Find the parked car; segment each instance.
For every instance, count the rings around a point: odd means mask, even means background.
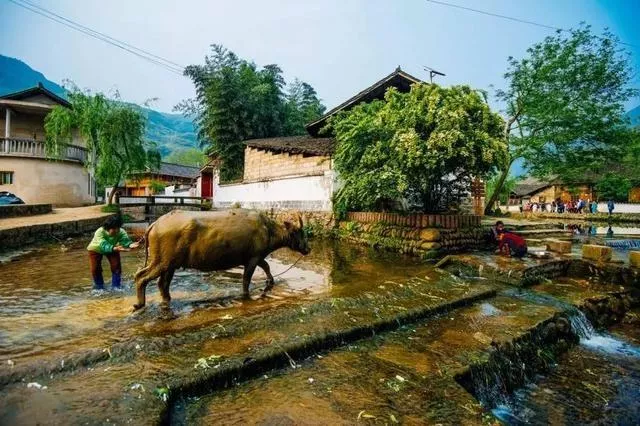
[[[21,204],[25,204],[24,201],[15,195],[9,192],[5,191],[0,191],[0,205]]]

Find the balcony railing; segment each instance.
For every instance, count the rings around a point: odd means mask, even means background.
[[[46,153],[44,143],[31,139],[9,138],[0,138],[0,156],[36,157],[41,158],[53,158]],[[87,149],[85,148],[73,145],[67,145],[59,159],[84,163],[87,157]]]

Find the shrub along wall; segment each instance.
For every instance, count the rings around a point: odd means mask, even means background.
[[[480,216],[462,215],[434,215],[418,214],[405,216],[392,213],[376,213],[358,212],[347,214],[347,220],[339,223],[338,232],[339,237],[349,241],[408,254],[416,255],[426,258],[433,258],[443,254],[461,251],[479,247],[484,243],[484,232],[480,226]]]

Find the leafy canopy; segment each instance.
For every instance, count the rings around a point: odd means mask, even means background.
[[[501,205],[506,205],[512,192],[513,192],[520,178],[513,176],[509,175],[503,184],[498,199]],[[486,182],[486,191],[489,193],[493,193],[497,185],[498,181],[500,177],[498,174],[493,174]]]
[[[229,180],[241,177],[243,168],[244,148],[242,141],[249,139],[303,134],[306,122],[316,119],[324,112],[324,107],[320,102],[315,91],[310,85],[296,80],[285,94],[286,84],[282,75],[282,70],[274,64],[259,68],[255,63],[240,59],[237,55],[221,46],[214,44],[203,65],[190,65],[185,70],[185,75],[191,78],[195,86],[196,98],[181,102],[176,108],[186,114],[195,116],[198,129],[198,138],[209,154],[222,160],[221,180]]]
[[[76,90],[68,93],[71,109],[56,105],[45,119],[45,128],[46,136],[45,147],[50,155],[60,157],[67,145],[71,143],[76,128],[85,141],[89,153],[86,166],[94,171],[99,185],[111,185],[115,187],[121,179],[148,168],[158,169],[160,160],[160,156],[152,143],[144,140],[145,120],[139,110],[121,102],[109,100],[101,93],[93,95]]]
[[[414,84],[409,93],[401,93],[394,89],[388,89],[384,100],[360,105],[347,112],[341,113],[330,121],[338,141],[334,164],[344,184],[336,195],[335,206],[338,211],[370,209],[395,209],[399,200],[405,200],[423,211],[439,211],[448,208],[448,203],[463,191],[468,189],[473,178],[482,177],[492,172],[506,161],[506,147],[502,137],[503,122],[499,115],[491,112],[483,96],[467,86],[441,87],[431,84]]]
[[[629,86],[633,75],[628,54],[621,48],[616,37],[608,31],[598,36],[592,33],[590,27],[584,25],[567,33],[559,32],[530,47],[525,58],[519,60],[509,57],[508,69],[505,76],[507,87],[497,92],[497,98],[506,105],[505,116],[504,140],[508,143],[510,158],[487,205],[487,211],[493,205],[507,176],[509,166],[516,158],[523,158],[526,166],[532,174],[542,178],[556,176],[568,182],[584,179],[584,173],[591,173],[607,165],[611,160],[623,156],[626,148],[622,142],[628,129],[624,109],[625,102],[637,95],[637,91]]]

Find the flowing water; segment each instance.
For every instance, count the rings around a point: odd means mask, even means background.
[[[154,414],[159,400],[152,394],[175,378],[190,380],[202,371],[213,371],[235,355],[249,363],[266,349],[319,334],[382,319],[418,308],[464,297],[484,289],[499,288],[499,294],[426,320],[400,326],[397,331],[379,334],[303,359],[219,391],[202,391],[195,396],[180,397],[171,410],[172,424],[273,424],[436,423],[475,424],[482,421],[489,404],[484,407],[453,378],[468,365],[486,360],[494,342],[512,340],[555,314],[568,311],[571,326],[580,337],[581,344],[562,356],[553,372],[536,378],[523,390],[494,397],[493,415],[508,424],[556,424],[587,423],[595,420],[599,409],[610,423],[624,424],[638,414],[640,381],[640,321],[614,329],[611,334],[598,334],[576,306],[584,299],[619,289],[615,286],[604,286],[586,279],[562,278],[525,290],[502,287],[488,280],[453,276],[416,259],[332,242],[313,242],[311,254],[299,260],[299,254],[284,249],[268,258],[277,283],[269,298],[259,298],[265,277],[259,269],[253,279],[254,300],[241,301],[241,268],[218,273],[178,271],[172,283],[172,311],[168,317],[158,307],[160,299],[153,285],[148,285],[148,309],[133,315],[132,273],[144,262],[143,251],[123,253],[124,290],[91,291],[85,239],[79,239],[5,254],[0,259],[0,378],[23,367],[56,363],[62,367],[70,354],[84,354],[81,362],[67,370],[37,377],[44,389],[28,385],[35,370],[24,369],[24,382],[7,382],[0,395],[0,424],[153,423],[144,410]],[[85,355],[123,345],[125,354],[110,361],[95,361]],[[512,268],[505,259],[485,254],[478,256],[489,266]],[[534,262],[529,259],[516,265],[521,268]],[[105,282],[111,277],[105,261]]]
[[[517,392],[509,398],[509,402],[494,409],[493,414],[503,422],[510,425],[539,424],[600,424],[633,425],[638,424],[640,417],[640,347],[618,337],[607,334],[595,334],[588,338],[582,339],[580,345],[572,349],[561,357],[556,368],[549,374]],[[618,332],[624,336],[626,329],[637,328],[636,325],[618,327]]]
[[[151,282],[147,289],[150,307],[146,313],[131,315],[133,302],[132,275],[144,261],[143,251],[123,253],[122,260],[124,283],[122,291],[109,290],[110,273],[107,262],[103,262],[106,291],[93,291],[89,274],[85,240],[74,240],[22,252],[6,254],[0,271],[0,363],[50,357],[81,348],[101,347],[143,335],[161,335],[166,332],[202,326],[227,315],[237,316],[327,297],[342,297],[361,293],[366,290],[376,292],[382,282],[432,274],[434,269],[410,258],[352,247],[314,242],[312,253],[298,262],[295,267],[276,279],[276,286],[270,298],[244,303],[240,300],[242,273],[240,268],[224,272],[207,274],[189,270],[176,272],[171,288],[174,321],[165,321],[158,319],[156,306],[160,299],[155,287]],[[297,260],[300,255],[287,250],[281,250],[268,259],[274,276],[283,272]],[[258,268],[252,283],[257,288],[264,288],[264,274]]]

